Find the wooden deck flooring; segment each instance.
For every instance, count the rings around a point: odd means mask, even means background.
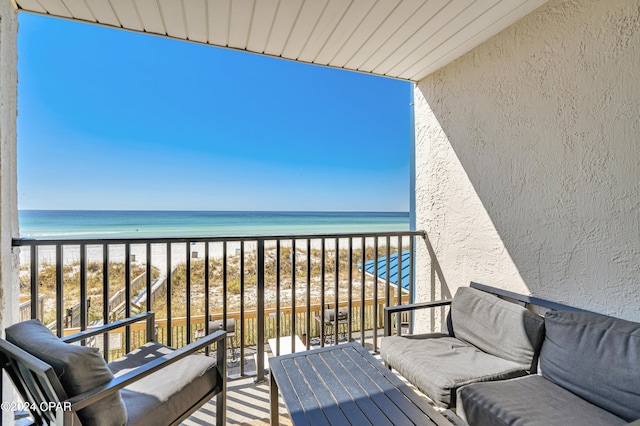
[[[227,388],[227,425],[269,425],[269,386],[268,381],[255,385],[253,378],[246,378],[229,382]],[[215,399],[212,399],[182,424],[187,426],[215,425]],[[291,425],[291,421],[287,413],[286,407],[280,397],[280,425]],[[445,410],[441,413],[455,426],[464,426],[465,424],[449,410]],[[417,393],[431,404],[430,400],[414,387],[409,384]]]
[[[248,378],[229,382],[227,389],[227,425],[269,425],[269,387],[268,382],[258,384],[254,384],[253,378]],[[186,426],[194,426],[215,425],[215,397],[182,424]],[[287,414],[287,410],[282,400],[280,403],[280,423],[283,425],[291,425],[291,422]]]

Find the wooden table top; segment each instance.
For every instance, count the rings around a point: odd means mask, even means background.
[[[340,425],[344,424],[367,425],[431,425],[448,426],[452,425],[445,418],[361,346],[355,343],[349,343],[314,350],[271,358],[270,364],[272,391],[272,410],[276,410],[275,422],[277,419],[277,402],[274,407],[273,398],[277,398],[277,390],[279,389],[287,407],[294,425]]]

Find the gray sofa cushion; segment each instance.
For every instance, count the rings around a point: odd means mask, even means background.
[[[458,398],[457,414],[472,426],[507,425],[532,426],[607,426],[626,425],[626,421],[584,400],[538,375],[529,376],[503,381],[472,384],[459,389]]]
[[[72,397],[109,382],[114,377],[98,350],[99,349],[64,343],[38,320],[30,320],[10,326],[6,330],[6,338],[10,342],[43,361],[52,367],[68,397]],[[121,394],[117,392],[79,411],[78,416],[83,424],[98,425],[124,425],[127,421],[127,416]]]
[[[186,412],[197,402],[209,394],[218,385],[215,358],[201,355],[190,355],[126,387],[121,392],[127,411],[129,426],[170,424]],[[172,349],[158,343],[150,342],[108,365],[116,377],[120,376],[140,366],[161,356],[172,352]]]
[[[473,382],[504,379],[521,376],[526,374],[519,364],[485,353],[474,347],[455,338],[440,334],[435,334],[424,338],[411,338],[394,336],[382,338],[380,351],[382,359],[394,368],[403,376],[417,387],[437,404],[442,407],[455,406],[455,392],[458,387]]]
[[[546,326],[546,337],[541,351],[540,362],[543,377],[565,388],[588,401],[605,409],[629,421],[640,418],[640,324],[593,313],[557,312],[548,312],[545,318]]]
[[[544,332],[544,319],[521,306],[501,299],[485,292],[469,287],[461,287],[457,291],[451,305],[451,319],[454,336],[471,344],[485,352],[516,363],[523,369],[529,372],[535,372],[536,366],[536,356],[542,343]]]

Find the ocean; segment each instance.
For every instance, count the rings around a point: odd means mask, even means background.
[[[20,236],[24,238],[51,239],[84,238],[108,238],[226,236],[312,234],[328,233],[406,231],[410,229],[408,212],[272,212],[250,211],[108,211],[86,210],[19,210]]]

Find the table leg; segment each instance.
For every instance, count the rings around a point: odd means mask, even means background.
[[[278,396],[279,398],[278,391],[278,387],[274,377],[274,375],[271,371],[269,375],[270,377],[270,425],[279,425],[279,414],[278,409],[279,411]]]

